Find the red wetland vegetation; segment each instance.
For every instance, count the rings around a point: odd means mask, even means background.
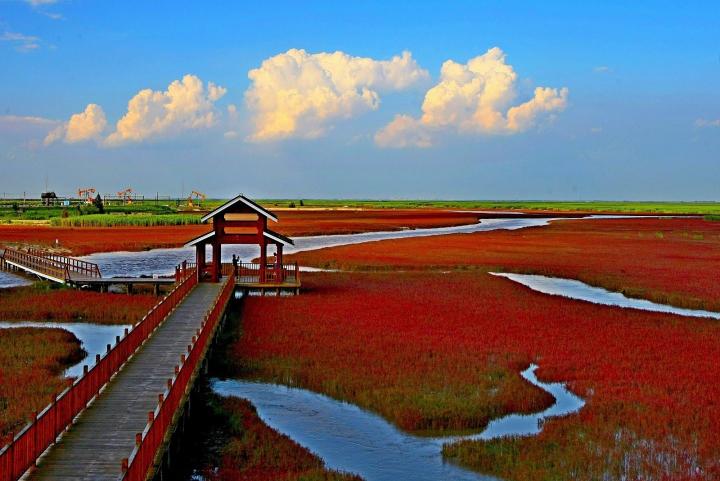
[[[304,274],[303,295],[284,298],[249,298],[244,301],[241,332],[228,346],[231,374],[300,386],[374,410],[403,429],[414,432],[479,430],[499,415],[542,410],[552,404],[551,396],[521,379],[519,372],[535,361],[541,380],[564,382],[588,403],[576,414],[548,421],[540,435],[526,438],[462,442],[445,447],[444,455],[475,470],[514,480],[584,479],[707,480],[720,478],[720,373],[720,324],[716,321],[607,307],[536,293],[511,281],[486,274],[492,270],[547,274],[570,278],[662,302],[720,310],[720,288],[715,281],[720,252],[720,223],[687,218],[561,221],[539,228],[385,241],[306,252],[294,256],[301,264],[348,269],[353,272]],[[325,470],[320,460],[263,424],[245,401],[223,398],[218,409],[228,416],[229,441],[224,445],[219,479],[355,479]],[[0,295],[0,315],[20,319],[87,320],[120,322],[148,309],[140,296],[82,293],[76,306],[59,289],[42,292],[17,288],[7,297]],[[53,340],[58,350],[30,362],[34,374],[27,374],[9,360],[3,375],[13,374],[36,384],[3,402],[18,413],[5,426],[21,425],[61,382],[56,372],[73,351],[72,340]],[[76,252],[118,249],[111,234],[125,231],[139,249],[144,240],[176,245],[193,236],[185,227],[75,229],[60,245],[77,238]],[[374,228],[370,220],[311,219],[311,213],[283,233],[314,233],[321,226],[333,233]],[[411,220],[399,216],[377,226],[377,230],[407,227]],[[6,355],[32,359],[19,342],[5,340],[13,345]],[[34,227],[24,236],[36,239],[43,228]],[[0,227],[0,240],[8,242],[5,231],[20,227]]]
[[[361,481],[360,477],[327,469],[321,459],[289,438],[268,427],[258,416],[256,410],[249,401],[243,399],[210,395],[211,422],[222,426],[223,445],[216,466],[202,470],[203,478],[212,481]]]
[[[578,414],[550,420],[538,437],[487,442],[472,441],[446,448],[445,454],[468,466],[509,479],[628,479],[716,479],[720,474],[720,404],[720,386],[717,362],[720,357],[720,325],[713,321],[601,306],[533,292],[508,280],[477,272],[432,273],[407,272],[403,273],[327,273],[306,275],[304,294],[290,298],[249,298],[244,305],[242,335],[232,347],[238,375],[305,387],[376,411],[402,428],[410,431],[480,429],[491,419],[508,413],[542,410],[553,402],[548,395],[523,380],[518,373],[532,362],[539,363],[538,378],[547,381],[561,381],[588,402]]]
[[[0,446],[5,446],[11,439],[13,432],[18,432],[31,418],[33,412],[38,412],[49,403],[53,394],[57,394],[67,386],[67,380],[62,377],[64,368],[81,360],[86,355],[80,345],[80,341],[70,332],[60,329],[30,328],[17,328],[13,329],[0,329]]]
[[[158,301],[157,297],[150,295],[133,295],[102,293],[62,288],[44,288],[45,283],[33,286],[0,289],[0,319],[7,321],[44,321],[67,322],[89,322],[103,324],[135,324]]]
[[[471,269],[540,274],[575,279],[634,297],[640,297],[684,307],[720,310],[720,283],[716,282],[717,270],[711,267],[720,265],[720,223],[697,218],[637,219],[564,220],[552,222],[549,226],[503,231],[410,238],[369,243],[358,246],[343,246],[300,253],[292,257],[303,265],[354,270],[416,269]]]
[[[96,252],[125,251],[137,251],[159,248],[182,246],[187,241],[210,230],[209,225],[192,225],[137,227],[120,226],[110,227],[88,227],[76,228],[39,225],[0,225],[0,245],[18,246],[29,245],[41,248],[47,248],[74,255],[84,255]],[[406,228],[420,228],[443,227],[477,222],[477,215],[432,209],[406,210],[377,209],[373,210],[286,210],[278,213],[280,222],[276,227],[279,232],[291,236],[303,236],[325,234],[345,234],[371,231],[398,230]]]
[[[42,409],[50,402],[52,394],[57,394],[67,386],[67,381],[63,376],[64,368],[81,360],[85,355],[77,338],[68,331],[52,328],[15,328],[0,330],[0,447],[10,442],[11,433],[23,427],[32,417],[32,413]],[[145,295],[110,294],[60,288],[47,288],[45,284],[41,283],[33,286],[0,289],[0,320],[12,321],[89,322],[103,324],[134,324],[157,302],[157,297]]]

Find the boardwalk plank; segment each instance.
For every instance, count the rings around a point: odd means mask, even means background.
[[[157,406],[158,394],[165,390],[167,379],[173,375],[175,365],[179,364],[181,354],[185,353],[192,337],[200,326],[204,316],[221,290],[221,284],[201,283],[194,289],[110,383],[90,407],[80,415],[77,421],[56,445],[39,461],[38,466],[28,473],[27,479],[33,481],[60,480],[81,480],[116,481],[120,473],[121,460],[129,456],[134,447],[135,433],[142,432],[147,422],[149,412]]]

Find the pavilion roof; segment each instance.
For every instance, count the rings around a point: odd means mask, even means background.
[[[274,222],[278,222],[277,217],[271,212],[265,209],[255,202],[249,199],[242,194],[240,194],[207,214],[201,218],[201,222],[205,222],[210,219],[222,213],[228,209],[236,205],[241,204],[247,207],[261,215],[274,221]]]

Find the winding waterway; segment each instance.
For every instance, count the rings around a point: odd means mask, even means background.
[[[107,344],[115,345],[116,336],[122,336],[125,328],[130,328],[130,325],[105,325],[75,322],[71,323],[41,322],[28,321],[26,322],[0,322],[0,329],[23,328],[23,327],[36,328],[53,328],[66,330],[74,334],[81,342],[81,346],[88,354],[86,358],[66,369],[64,375],[67,377],[78,377],[83,373],[83,364],[94,365],[96,354],[104,354],[107,349]]]
[[[598,287],[594,287],[577,280],[536,275],[509,273],[490,273],[493,275],[506,278],[523,285],[535,291],[550,295],[556,295],[597,304],[655,312],[667,313],[693,317],[702,317],[720,319],[720,312],[682,308],[652,302],[648,300],[630,298],[621,293],[609,291]]]
[[[562,383],[541,383],[534,374],[537,366],[532,365],[521,374],[526,380],[553,395],[555,402],[553,406],[541,412],[529,415],[511,415],[492,421],[483,432],[467,436],[421,437],[402,432],[381,417],[349,403],[337,401],[326,396],[299,388],[238,380],[213,380],[212,387],[217,394],[246,398],[255,406],[261,419],[267,424],[320,456],[329,468],[356,473],[368,481],[394,481],[402,479],[417,481],[473,481],[496,479],[472,472],[444,460],[441,453],[443,444],[464,439],[491,439],[504,436],[523,436],[537,434],[542,428],[543,422],[549,418],[578,412],[585,402],[566,389]]]
[[[284,253],[289,254],[316,249],[384,240],[461,233],[470,233],[505,229],[509,230],[548,225],[554,218],[511,218],[507,219],[482,219],[479,223],[448,227],[362,233],[356,234],[312,236],[294,238],[295,245],[285,249]],[[104,277],[167,275],[173,274],[175,267],[184,260],[194,259],[194,248],[169,248],[135,252],[120,252],[98,253],[82,257],[80,259],[98,264]],[[223,246],[222,255],[222,262],[230,262],[234,254],[246,261],[260,256],[258,246],[238,245]]]

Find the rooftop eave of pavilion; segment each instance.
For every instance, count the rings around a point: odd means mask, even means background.
[[[249,199],[242,194],[240,194],[207,214],[201,218],[201,222],[204,223],[239,203],[244,205],[259,214],[278,223],[277,217],[272,213],[253,201]]]
[[[264,231],[264,236],[270,239],[285,245],[294,245],[294,241],[290,238],[278,233],[268,229]]]
[[[215,233],[215,231],[211,231],[209,232],[201,235],[191,240],[184,244],[184,247],[191,247],[197,245],[201,243],[205,243],[209,241],[214,237]]]
[[[269,230],[265,230],[263,233],[265,237],[277,243],[285,245],[294,245],[294,241],[288,237],[273,231]],[[211,242],[215,235],[215,231],[211,231],[201,235],[187,242],[184,246],[187,247],[192,247],[197,245]]]

